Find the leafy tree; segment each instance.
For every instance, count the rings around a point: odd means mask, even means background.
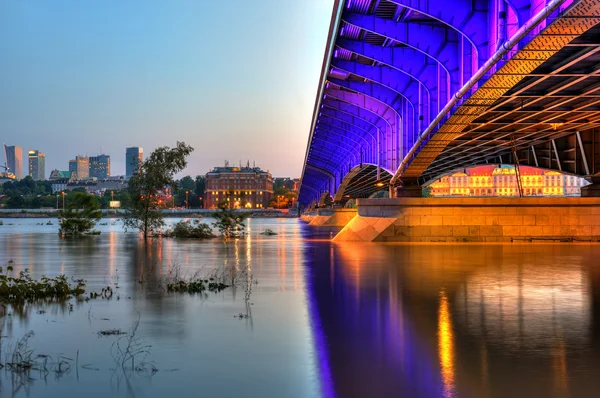
[[[196,195],[199,199],[200,202],[201,200],[201,205],[203,204],[204,196],[206,188],[206,180],[204,176],[196,176],[195,185],[196,185],[195,190]]]
[[[77,192],[69,203],[65,210],[60,212],[60,226],[59,233],[68,236],[76,236],[90,234],[95,226],[97,221],[101,218],[101,213],[99,204],[93,195],[81,192]]]
[[[227,208],[227,205],[223,205],[218,212],[213,215],[216,220],[212,225],[216,228],[223,239],[228,240],[233,237],[239,237],[244,235],[244,231],[245,225],[244,221],[247,215],[242,213],[236,213],[234,210]]]
[[[25,199],[19,194],[11,194],[8,199],[6,203],[6,207],[16,209],[25,207],[25,203],[26,203]]]
[[[194,149],[182,142],[177,142],[177,147],[170,148],[166,146],[158,148],[152,152],[130,179],[128,184],[131,197],[131,203],[128,207],[124,223],[124,228],[134,228],[142,232],[145,238],[155,233],[164,226],[163,215],[161,211],[160,194],[165,188],[171,186],[175,191],[177,184],[172,175],[184,169],[187,164],[186,158]]]

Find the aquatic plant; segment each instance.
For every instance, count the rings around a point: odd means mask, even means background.
[[[2,273],[3,269],[0,266],[0,300],[10,303],[21,302],[26,300],[31,301],[45,299],[65,300],[75,296],[79,296],[85,293],[86,282],[83,279],[73,280],[71,284],[65,275],[60,275],[52,278],[44,276],[39,280],[35,280],[31,278],[27,269],[20,271],[18,277],[12,277],[13,267],[9,264],[6,269],[6,273]]]
[[[245,226],[244,221],[249,215],[245,213],[237,213],[233,210],[222,206],[219,211],[214,213],[213,216],[216,220],[213,225],[219,232],[220,236],[225,240],[228,240],[232,238],[244,236],[245,232]]]
[[[111,353],[116,364],[124,371],[140,372],[152,374],[156,373],[158,370],[152,363],[146,362],[146,358],[150,353],[152,346],[144,343],[144,339],[136,336],[140,320],[140,316],[138,312],[138,318],[129,331],[126,336],[121,337],[114,342],[111,348]]]
[[[215,236],[210,226],[206,223],[202,223],[198,220],[196,220],[192,223],[186,220],[182,220],[174,225],[173,229],[168,230],[163,233],[163,236],[168,237],[180,238],[195,239],[207,239],[214,238]]]
[[[64,236],[76,236],[94,234],[99,234],[99,232],[93,230],[97,221],[101,219],[101,211],[99,205],[93,196],[89,194],[81,192],[76,192],[73,200],[68,205],[66,209],[59,213],[60,223],[59,233]]]

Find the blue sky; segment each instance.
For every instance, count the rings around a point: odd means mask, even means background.
[[[184,174],[202,174],[227,160],[235,164],[249,160],[279,176],[300,176],[332,7],[332,0],[84,0],[0,0],[0,142],[22,146],[24,150],[37,149],[46,153],[46,175],[53,169],[68,170],[68,160],[79,154],[95,155],[103,151],[111,156],[112,174],[124,174],[125,146],[143,146],[146,154],[159,145],[174,145],[177,140],[187,142],[195,148]]]

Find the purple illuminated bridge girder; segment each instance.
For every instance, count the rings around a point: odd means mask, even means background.
[[[373,161],[378,164],[381,165],[382,148],[384,148],[384,138],[382,133],[391,129],[391,127],[386,120],[374,113],[356,105],[341,101],[335,100],[330,96],[324,103],[324,110],[336,112],[337,116],[348,117],[350,114],[354,120],[357,119],[362,120],[372,125],[374,130],[373,135],[376,147],[375,146],[376,155]]]
[[[389,0],[390,2],[395,3],[408,9],[428,16],[454,29],[464,37],[475,49],[475,58],[478,59],[477,66],[482,64],[488,59],[488,7],[489,1],[485,0],[453,0],[450,2],[446,0],[429,1],[415,0]]]
[[[339,100],[331,95],[322,102],[325,108],[333,109],[339,113],[343,113],[365,121],[371,124],[378,132],[390,127],[386,120],[371,111],[351,103]]]
[[[370,15],[364,15],[351,13],[344,15],[343,20],[348,23],[406,45],[430,57],[439,64],[441,68],[445,70],[446,74],[439,73],[438,78],[440,82],[439,86],[440,101],[449,101],[450,93],[458,91],[461,79],[459,67],[461,63],[459,59],[459,34],[454,30],[440,26],[419,24],[389,20]]]
[[[367,131],[356,125],[352,127],[343,121],[324,114],[319,121],[321,122],[316,128],[318,129],[325,125],[327,130],[333,131],[336,134],[340,135],[353,142],[355,146],[361,147],[364,150],[368,150],[369,155],[376,146],[376,141],[369,140],[365,137],[373,138]],[[364,134],[358,135],[356,134],[356,129]]]
[[[351,104],[364,110],[376,115],[385,122],[384,128],[380,130],[381,134],[380,144],[382,152],[386,154],[381,158],[381,164],[387,168],[392,169],[391,165],[395,162],[391,155],[393,154],[392,142],[392,135],[399,130],[399,117],[396,111],[376,99],[363,94],[345,91],[330,89],[326,91],[326,96],[331,97],[339,101]]]
[[[320,133],[315,135],[315,139],[322,139],[328,141],[330,135],[336,137],[337,141],[332,140],[329,142],[336,143],[341,147],[339,148],[346,150],[354,155],[356,151],[360,157],[360,151],[367,153],[366,148],[370,149],[370,146],[366,140],[361,141],[354,138],[349,134],[349,131],[333,125],[329,125],[325,126],[321,125],[316,130]]]
[[[407,100],[405,96],[378,83],[374,84],[357,81],[342,81],[335,79],[330,80],[338,85],[357,92],[376,100],[388,107],[399,119],[401,114],[405,115],[401,120],[403,128],[401,129],[397,128],[392,131],[392,135],[389,138],[388,145],[391,144],[391,161],[389,165],[392,169],[396,168],[399,161],[410,148],[410,144],[406,145],[415,137],[416,129],[416,121],[414,105]]]
[[[330,107],[324,107],[321,112],[321,118],[330,119],[342,124],[345,128],[350,130],[354,127],[364,132],[361,137],[369,136],[371,145],[376,144],[377,142],[377,127],[363,119],[361,119],[355,116]]]
[[[342,118],[339,118],[335,115],[329,114],[330,110],[328,111],[324,110],[320,121],[323,120],[327,125],[335,127],[336,131],[338,130],[343,131],[347,138],[357,143],[357,140],[352,136],[355,135],[357,130],[361,131],[363,135],[356,136],[362,143],[357,144],[366,150],[366,157],[371,161],[376,161],[377,157],[377,144],[376,131],[374,135],[370,130],[364,129],[362,125],[353,125],[349,123],[343,117],[346,115],[340,115]]]
[[[423,116],[423,122],[428,123],[440,109],[437,99],[437,77],[438,69],[431,59],[422,53],[409,47],[384,47],[349,39],[339,39],[336,43],[338,47],[397,70],[405,74],[415,80],[422,87],[419,87],[419,108],[420,116]]]
[[[335,60],[331,63],[335,68],[340,69],[353,74],[362,78],[367,79],[391,92],[391,94],[386,95],[380,94],[377,96],[376,86],[370,85],[376,90],[368,91],[349,87],[370,96],[374,96],[391,107],[399,113],[404,113],[403,135],[403,139],[399,146],[399,152],[403,157],[414,141],[418,130],[418,126],[414,124],[419,118],[419,101],[420,99],[419,88],[415,80],[400,72],[395,69],[384,66],[372,66],[339,60]],[[409,107],[412,112],[409,113],[403,112],[404,101],[408,102]],[[336,80],[336,84],[343,85],[347,83],[352,85],[357,86],[354,82],[348,82],[342,83]],[[364,82],[359,84],[364,87]],[[395,99],[390,100],[391,96]]]

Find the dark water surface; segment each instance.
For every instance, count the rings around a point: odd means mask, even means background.
[[[449,245],[336,244],[329,241],[332,230],[312,229],[295,220],[271,219],[248,221],[248,238],[226,244],[220,241],[153,240],[147,245],[135,234],[123,232],[118,223],[100,226],[102,235],[78,240],[60,240],[56,225],[35,225],[48,220],[5,219],[0,229],[0,265],[14,260],[15,273],[27,267],[34,277],[65,275],[87,279],[89,291],[111,286],[115,293],[112,299],[56,304],[33,305],[22,309],[7,308],[0,320],[2,338],[0,363],[6,363],[18,339],[33,330],[28,346],[36,354],[50,355],[48,363],[67,362],[72,367],[59,373],[56,365],[47,365],[47,372],[33,370],[27,375],[0,368],[0,396],[61,397],[514,397],[600,397],[600,246],[589,244]],[[175,268],[186,274],[206,273],[215,268],[233,268],[253,274],[234,289],[204,295],[168,294],[156,286]],[[128,330],[139,320],[135,340],[151,347],[143,362],[146,371],[127,372],[116,366],[114,358],[118,336],[98,336],[100,330],[115,329]],[[269,238],[259,235],[267,227],[279,233]],[[246,306],[245,293],[251,286],[250,305]],[[158,372],[147,372],[151,363]]]

